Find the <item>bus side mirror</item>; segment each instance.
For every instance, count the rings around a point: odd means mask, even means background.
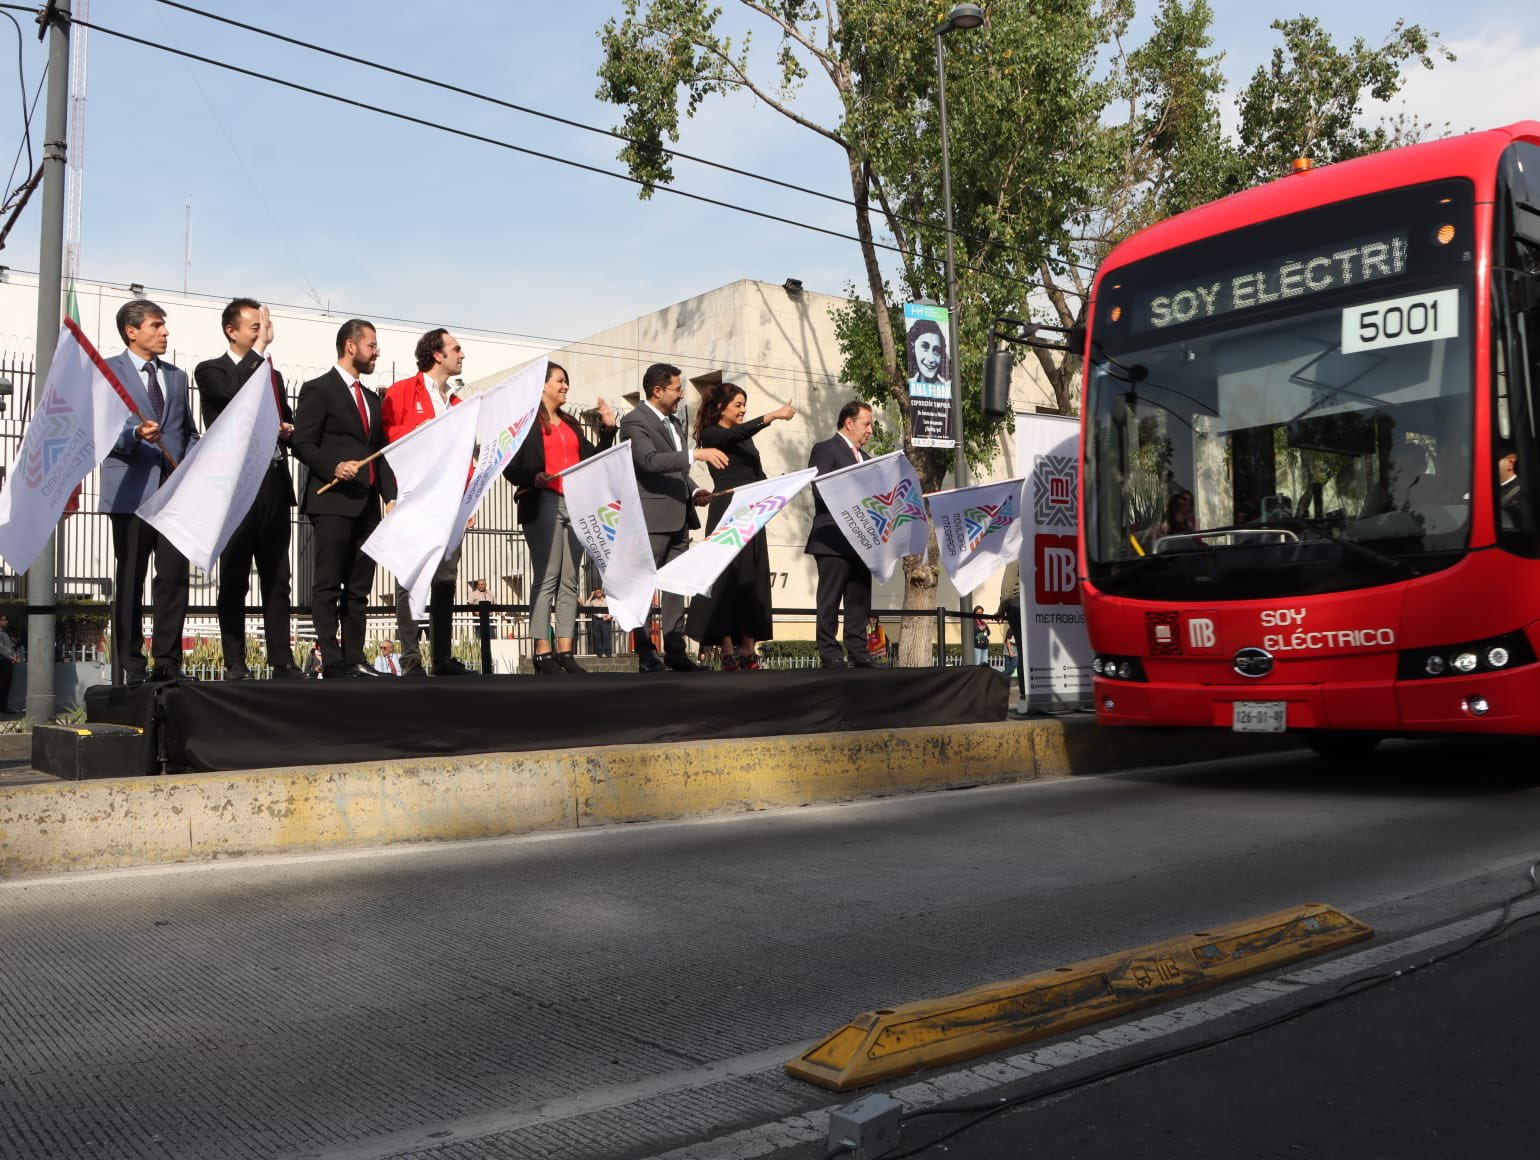
[[[998,420],[1005,418],[1009,411],[1010,385],[1013,368],[1013,355],[1007,347],[989,353],[985,359],[982,405],[982,412],[987,419]]]

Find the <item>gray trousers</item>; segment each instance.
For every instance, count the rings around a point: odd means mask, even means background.
[[[450,556],[441,562],[434,575],[430,590],[429,608],[430,642],[434,664],[442,664],[450,657],[454,592],[464,540]],[[411,616],[409,592],[398,583],[396,587],[396,609],[397,633],[400,644],[400,662],[403,672],[414,671],[422,666],[419,623]]]
[[[554,604],[555,616],[554,637],[560,639],[574,637],[578,602],[578,570],[582,555],[582,546],[570,523],[563,495],[542,487],[535,519],[524,527],[533,572],[530,627],[532,642],[545,640]]]

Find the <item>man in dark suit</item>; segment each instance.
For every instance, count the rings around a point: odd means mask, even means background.
[[[373,372],[379,352],[375,328],[367,321],[352,318],[341,326],[337,338],[338,363],[330,372],[303,384],[297,404],[291,444],[294,455],[308,468],[299,508],[312,521],[314,549],[311,612],[323,660],[324,678],[379,676],[364,658],[366,608],[374,573],[374,562],[361,548],[381,519],[381,501],[394,502],[396,486],[385,459],[361,462],[386,444],[379,395],[361,385],[359,378]]]
[[[688,549],[690,531],[701,526],[695,508],[709,500],[709,492],[696,486],[689,473],[696,460],[720,469],[728,464],[725,453],[717,449],[699,448],[691,452],[683,429],[675,414],[683,394],[678,367],[662,363],[649,366],[643,377],[643,402],[624,416],[619,425],[620,439],[630,442],[642,506],[655,563],[659,567]],[[634,636],[640,672],[690,671],[703,668],[690,659],[685,650],[685,602],[681,595],[664,592],[660,600],[664,655],[661,661],[645,629],[635,631]]]
[[[182,635],[188,600],[189,565],[181,551],[135,513],[170,474],[172,461],[180,463],[198,437],[189,406],[188,380],[184,371],[160,359],[167,349],[169,334],[164,310],[147,299],[133,299],[119,309],[115,322],[127,349],[106,364],[135,402],[139,415],[130,417],[100,469],[101,509],[109,514],[116,556],[112,616],[114,680],[138,685],[147,679],[168,680],[181,678]],[[147,672],[140,609],[148,563],[153,554],[156,569],[151,590],[153,671]]]
[[[282,376],[274,368],[273,377],[281,423],[272,458],[252,506],[220,555],[217,606],[227,681],[248,679],[251,675],[245,662],[245,602],[253,560],[257,567],[267,658],[275,678],[301,678],[290,649],[290,512],[296,502],[287,464],[287,442],[293,433],[293,415],[284,392]],[[223,309],[221,325],[230,347],[225,355],[198,364],[194,372],[205,430],[215,421],[254,372],[261,368],[274,333],[267,308],[251,298],[236,298]]]
[[[871,605],[871,572],[846,539],[815,487],[815,514],[804,553],[815,557],[817,569],[817,644],[824,669],[867,668],[873,666],[867,651],[865,632]],[[873,430],[872,408],[867,404],[854,400],[845,404],[839,413],[836,435],[814,446],[808,463],[822,475],[871,458],[863,449]],[[844,650],[842,654],[837,631],[840,602],[844,602]]]

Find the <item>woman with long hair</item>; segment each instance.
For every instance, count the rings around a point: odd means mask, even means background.
[[[773,636],[768,544],[762,534],[753,536],[716,582],[709,597],[691,604],[691,634],[704,645],[720,644],[723,671],[759,669],[755,644]],[[728,456],[725,468],[710,468],[715,492],[719,493],[767,478],[752,439],[775,420],[791,420],[796,414],[790,403],[746,422],[747,395],[737,384],[719,383],[707,388],[696,417],[695,436],[698,447],[719,449]],[[707,526],[713,530],[735,502],[733,495],[718,495],[709,506]]]
[[[562,410],[570,388],[566,370],[558,364],[548,363],[536,430],[531,430],[503,475],[517,487],[517,513],[527,541],[533,575],[530,625],[535,673],[546,675],[586,672],[572,654],[578,602],[578,572],[583,550],[570,522],[558,473],[614,444],[617,424],[615,412],[602,397],[595,404],[603,428],[597,446],[588,439],[575,419]]]

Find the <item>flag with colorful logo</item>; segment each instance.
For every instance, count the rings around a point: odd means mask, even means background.
[[[657,574],[641,503],[630,444],[620,443],[568,469],[562,475],[563,491],[571,527],[600,574],[609,612],[622,630],[631,631],[646,623],[657,584]]]
[[[461,500],[459,524],[448,546],[448,552],[453,552],[463,538],[468,522],[477,510],[488,489],[518,451],[533,424],[540,405],[548,360],[542,357],[517,370],[486,391],[473,397],[481,403],[476,437],[480,450]]]
[[[935,526],[941,563],[959,594],[967,595],[996,571],[1002,569],[1019,555],[1023,539],[1022,498],[1024,478],[1014,479],[940,492],[929,497],[930,516]]]
[[[482,402],[478,396],[453,407],[386,446],[383,453],[396,479],[397,497],[393,507],[362,545],[364,551],[395,575],[401,586],[409,591],[411,616],[422,619],[426,614],[433,576],[463,532],[462,500],[466,487],[466,471],[472,460]]]
[[[930,530],[921,487],[910,460],[899,450],[816,478],[813,484],[854,551],[870,569],[878,583],[888,581],[903,556],[926,553]]]
[[[110,451],[135,411],[128,395],[74,320],[64,321],[42,393],[13,464],[0,491],[0,555],[17,573],[28,570],[47,544],[73,491]]]
[[[754,536],[762,533],[767,524],[782,512],[812,481],[817,473],[816,468],[807,468],[775,478],[737,487],[733,493],[733,502],[703,541],[664,565],[657,573],[657,586],[665,591],[686,595],[706,595],[723,572]]]
[[[141,505],[137,514],[168,538],[192,564],[208,573],[251,507],[271,463],[281,421],[272,378],[271,359],[264,359],[167,480]]]

